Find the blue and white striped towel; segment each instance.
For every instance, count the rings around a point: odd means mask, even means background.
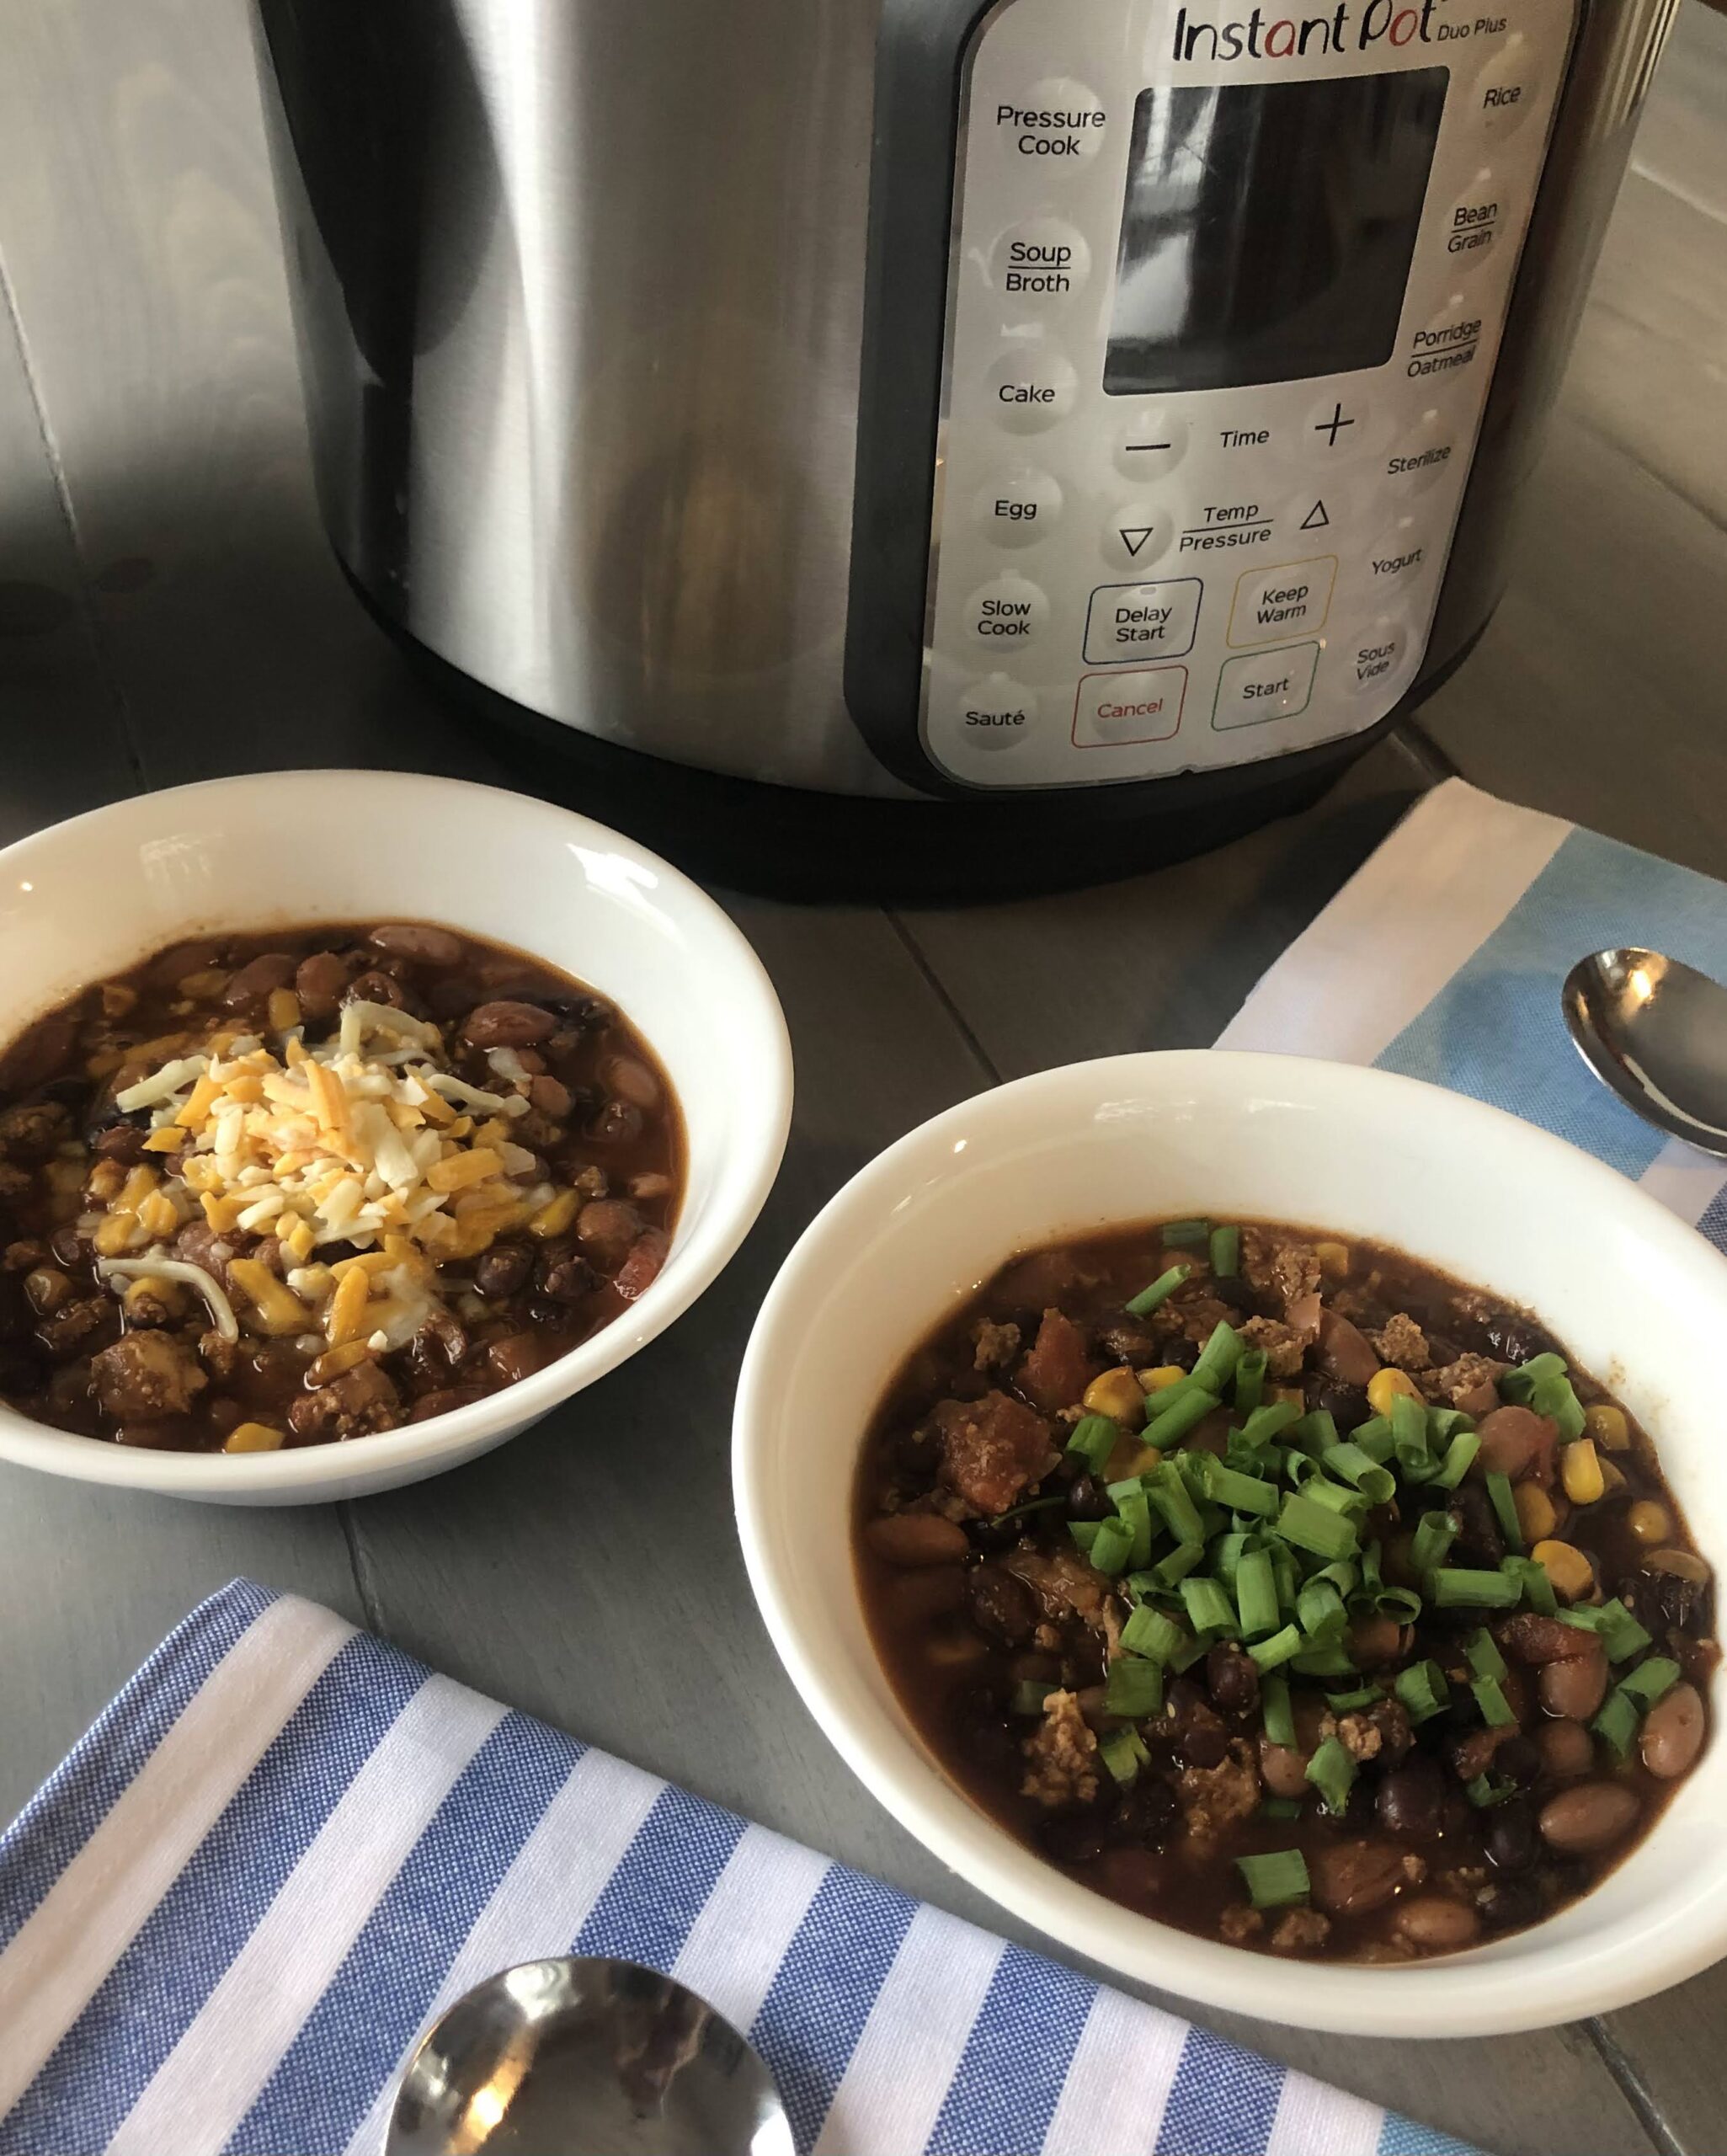
[[[902,1895],[454,1684],[314,1605],[239,1581],[205,1603],[169,1636],[0,1844],[0,2150],[37,2156],[212,2156],[222,2150],[280,2156],[376,2156],[395,2081],[426,2022],[460,1992],[501,1966],[567,1951],[627,1956],[674,1973],[753,2036],[786,2098],[801,2156],[1440,2156],[1463,2145],[1276,2066]]]
[[[1655,947],[1727,981],[1727,885],[1544,814],[1506,803],[1454,779],[1429,794],[1261,981],[1217,1045],[1297,1053],[1367,1064],[1427,1080],[1510,1111],[1577,1145],[1638,1181],[1727,1251],[1727,1165],[1646,1125],[1591,1075],[1570,1043],[1561,1017],[1560,985],[1576,959],[1596,949],[1624,944]]]

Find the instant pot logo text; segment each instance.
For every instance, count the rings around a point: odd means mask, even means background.
[[[1278,59],[1443,42],[1458,31],[1434,19],[1444,0],[1342,0],[1327,13],[1290,17],[1257,6],[1245,18],[1218,23],[1190,22],[1187,6],[1178,8],[1174,34],[1174,58],[1178,61],[1218,61],[1244,57]]]

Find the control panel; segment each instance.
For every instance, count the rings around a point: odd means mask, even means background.
[[[963,75],[946,364],[930,557],[921,739],[935,765],[962,786],[1007,789],[1135,779],[1243,764],[1362,731],[1394,707],[1421,667],[1575,23],[1576,0],[1344,0],[1317,11],[1209,0],[1004,0],[975,35]]]

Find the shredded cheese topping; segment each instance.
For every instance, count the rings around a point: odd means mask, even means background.
[[[133,1168],[99,1219],[93,1238],[106,1277],[179,1280],[197,1288],[224,1337],[237,1337],[232,1307],[213,1277],[158,1248],[200,1217],[217,1235],[274,1235],[283,1247],[284,1278],[255,1257],[217,1250],[256,1329],[277,1337],[320,1336],[332,1348],[361,1341],[380,1353],[404,1345],[441,1304],[432,1283],[435,1266],[479,1256],[498,1235],[554,1219],[563,1194],[543,1179],[537,1155],[513,1139],[513,1123],[530,1109],[525,1093],[477,1087],[438,1065],[444,1043],[434,1026],[386,1006],[357,1001],[344,1006],[334,1039],[308,1046],[299,1027],[280,1035],[280,1054],[255,1037],[215,1038],[207,1051],[179,1056],[115,1097],[123,1113],[151,1111],[145,1162]],[[317,1253],[339,1242],[360,1253],[324,1264]]]

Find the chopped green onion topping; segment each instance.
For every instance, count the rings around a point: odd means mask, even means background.
[[[1136,1780],[1141,1767],[1149,1764],[1149,1755],[1137,1731],[1130,1727],[1110,1732],[1100,1740],[1099,1749],[1105,1765],[1114,1780],[1121,1786],[1130,1786]]]
[[[1195,1380],[1218,1396],[1231,1376],[1246,1344],[1227,1321],[1220,1321],[1198,1357],[1191,1374]]]
[[[1042,1716],[1046,1697],[1058,1687],[1044,1682],[1024,1681],[1015,1684],[1010,1704],[1010,1711],[1017,1716]]]
[[[1309,1581],[1301,1590],[1297,1600],[1297,1619],[1309,1641],[1318,1644],[1330,1644],[1341,1639],[1346,1625],[1346,1614],[1341,1595],[1332,1582],[1317,1577]]]
[[[1591,1724],[1592,1730],[1607,1743],[1617,1759],[1623,1762],[1628,1756],[1635,1737],[1640,1716],[1638,1705],[1622,1686],[1615,1688],[1608,1695]]]
[[[1490,1727],[1502,1727],[1514,1725],[1516,1718],[1506,1698],[1498,1678],[1489,1674],[1476,1678],[1471,1688],[1486,1724]]]
[[[1212,1231],[1209,1220],[1200,1218],[1191,1218],[1167,1224],[1159,1230],[1159,1240],[1167,1247],[1191,1247],[1207,1243]]]
[[[1450,1516],[1444,1512],[1431,1511],[1422,1513],[1413,1539],[1410,1561],[1418,1574],[1426,1576],[1442,1563],[1458,1530]]]
[[[1373,1596],[1373,1607],[1379,1613],[1394,1617],[1400,1625],[1413,1623],[1419,1618],[1423,1606],[1421,1596],[1414,1590],[1393,1587],[1382,1587]]]
[[[1157,1309],[1191,1277],[1193,1267],[1186,1264],[1176,1264],[1170,1267],[1148,1287],[1129,1300],[1125,1306],[1128,1314],[1137,1317],[1146,1317]]]
[[[1133,1612],[1122,1630],[1121,1644],[1131,1652],[1165,1663],[1170,1662],[1186,1643],[1188,1636],[1170,1615],[1143,1604]]]
[[[1435,1486],[1455,1491],[1479,1452],[1481,1439],[1473,1430],[1459,1433],[1452,1438],[1438,1471],[1432,1479]]]
[[[1486,1771],[1466,1785],[1466,1793],[1471,1803],[1478,1808],[1490,1808],[1505,1802],[1516,1793],[1516,1785],[1507,1778],[1496,1777]]]
[[[1304,1859],[1299,1849],[1289,1849],[1236,1859],[1253,1906],[1256,1908],[1276,1908],[1306,1899],[1310,1891],[1310,1882]]]
[[[1268,1636],[1278,1628],[1280,1610],[1271,1559],[1265,1550],[1260,1550],[1243,1553],[1236,1567],[1234,1586],[1239,1630],[1244,1639],[1250,1640]]]
[[[1417,1725],[1445,1710],[1450,1701],[1450,1689],[1444,1672],[1437,1662],[1430,1659],[1409,1666],[1398,1674],[1394,1687],[1395,1695],[1409,1714],[1411,1722]]]
[[[1277,1512],[1281,1497],[1274,1484],[1233,1470],[1213,1455],[1206,1454],[1205,1477],[1207,1494],[1215,1502],[1235,1512],[1266,1516]]]
[[[1377,1685],[1366,1684],[1350,1691],[1327,1694],[1327,1705],[1334,1713],[1343,1713],[1373,1705],[1383,1696]]]
[[[1307,1646],[1293,1658],[1292,1667],[1298,1673],[1332,1678],[1356,1675],[1355,1667],[1346,1651],[1341,1645],[1329,1644],[1318,1646]]]
[[[1295,1625],[1287,1625],[1271,1637],[1249,1646],[1247,1652],[1262,1674],[1293,1659],[1303,1649],[1302,1636]]]
[[[1666,1694],[1678,1680],[1682,1673],[1677,1662],[1666,1657],[1650,1657],[1622,1680],[1617,1689],[1632,1699],[1638,1706],[1645,1711]]]
[[[1261,1700],[1262,1723],[1266,1738],[1272,1743],[1293,1749],[1297,1742],[1287,1678],[1274,1671],[1261,1676]]]
[[[1435,1605],[1442,1608],[1513,1608],[1521,1598],[1520,1582],[1501,1572],[1439,1567],[1431,1573],[1429,1583]]]
[[[1264,1350],[1250,1349],[1244,1352],[1238,1359],[1234,1375],[1234,1401],[1237,1412],[1245,1417],[1250,1417],[1259,1406],[1262,1398],[1267,1367],[1267,1358]]]
[[[1213,1578],[1188,1577],[1181,1582],[1179,1589],[1195,1636],[1202,1635],[1234,1636],[1237,1628],[1234,1609],[1223,1588]]]
[[[1083,1455],[1093,1474],[1101,1471],[1122,1433],[1120,1426],[1111,1418],[1101,1415],[1085,1415],[1074,1426],[1065,1449],[1069,1454]]]
[[[1208,1537],[1182,1470],[1175,1461],[1165,1461],[1147,1484],[1149,1497],[1164,1518],[1170,1531],[1179,1543],[1205,1543]]]
[[[1321,1455],[1341,1441],[1335,1419],[1327,1410],[1314,1410],[1299,1418],[1289,1429],[1288,1437],[1304,1449]]]
[[[1127,1568],[1133,1545],[1133,1529],[1119,1517],[1097,1523],[1088,1555],[1094,1569],[1111,1577],[1117,1576]],[[1073,1523],[1075,1530],[1085,1523]]]
[[[1117,1510],[1119,1519],[1129,1530],[1132,1537],[1127,1566],[1136,1571],[1149,1563],[1153,1537],[1149,1502],[1143,1483],[1136,1478],[1108,1486],[1107,1492]]]
[[[1357,1775],[1357,1764],[1340,1740],[1335,1736],[1327,1737],[1316,1750],[1306,1769],[1306,1778],[1319,1790],[1327,1811],[1334,1817],[1341,1815],[1346,1809],[1349,1794]]]
[[[1490,1633],[1484,1626],[1473,1634],[1465,1643],[1465,1652],[1471,1668],[1478,1676],[1503,1679],[1508,1672],[1505,1660]]]
[[[1163,1671],[1159,1662],[1129,1654],[1119,1656],[1110,1663],[1106,1684],[1105,1705],[1109,1713],[1138,1721],[1159,1712],[1163,1704]]]
[[[1167,1591],[1174,1588],[1204,1561],[1206,1553],[1205,1543],[1197,1540],[1179,1544],[1153,1567],[1150,1577],[1159,1588]]]
[[[1141,1434],[1145,1443],[1167,1451],[1219,1405],[1216,1394],[1203,1387],[1186,1385],[1170,1388],[1169,1393],[1151,1396],[1155,1412],[1152,1413]]]
[[[1239,1276],[1241,1236],[1239,1226],[1224,1224],[1212,1230],[1209,1240],[1209,1253],[1212,1273],[1218,1278],[1234,1278]]]
[[[1520,1556],[1525,1550],[1525,1542],[1510,1479],[1502,1471],[1489,1471],[1485,1477],[1486,1489],[1507,1549]]]
[[[1293,1798],[1269,1797],[1263,1800],[1259,1807],[1259,1816],[1268,1820],[1288,1820],[1298,1817],[1303,1808],[1301,1801]]]
[[[1376,1463],[1355,1444],[1343,1440],[1327,1450],[1323,1462],[1327,1475],[1341,1478],[1356,1486],[1373,1506],[1387,1503],[1396,1493],[1396,1477],[1385,1467]]]
[[[1528,1557],[1508,1556],[1502,1561],[1501,1570],[1506,1576],[1517,1582],[1523,1599],[1538,1614],[1552,1616],[1558,1614],[1557,1597],[1543,1566],[1537,1560]]]
[[[1296,1492],[1285,1497],[1276,1525],[1276,1532],[1285,1541],[1317,1555],[1327,1561],[1355,1554],[1359,1540],[1354,1523],[1308,1497]]]
[[[1597,1630],[1604,1643],[1610,1661],[1615,1664],[1628,1659],[1652,1644],[1651,1635],[1631,1613],[1620,1598],[1616,1597],[1601,1605],[1597,1612]]]

